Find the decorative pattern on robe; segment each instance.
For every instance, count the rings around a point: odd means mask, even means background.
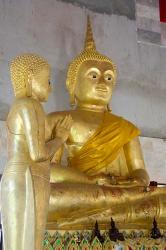
[[[69,166],[76,168],[90,176],[92,176],[99,172],[102,169],[115,160],[121,148],[127,143],[140,134],[140,130],[134,125],[130,122],[122,118],[112,114],[107,111],[104,116],[103,121],[96,131],[89,139],[80,150],[76,153],[74,157],[69,159]]]

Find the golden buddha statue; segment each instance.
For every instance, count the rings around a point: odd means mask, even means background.
[[[23,54],[13,59],[10,65],[11,78],[16,99],[11,108],[7,119],[8,139],[8,162],[3,174],[1,185],[1,207],[4,243],[4,250],[27,250],[34,249],[39,250],[43,248],[42,244],[46,223],[49,199],[50,191],[50,186],[49,182],[50,178],[50,160],[68,136],[72,120],[70,116],[68,116],[58,122],[55,130],[56,134],[53,139],[45,144],[45,114],[41,102],[46,102],[51,89],[50,82],[50,67],[46,60],[39,56],[34,54]]]
[[[136,126],[121,117],[115,115],[109,110],[108,106],[116,80],[116,68],[112,60],[105,56],[100,54],[96,49],[91,27],[90,20],[88,19],[85,47],[81,54],[75,58],[69,66],[66,83],[71,99],[71,104],[76,107],[72,110],[52,113],[47,116],[50,136],[58,120],[69,114],[73,117],[73,124],[68,139],[65,144],[55,155],[52,162],[51,173],[51,192],[47,227],[50,229],[62,230],[83,229],[91,229],[97,219],[101,228],[105,229],[112,216],[120,228],[147,228],[152,222],[154,216],[162,228],[166,223],[166,188],[148,188],[149,182],[149,177],[145,167],[144,161],[138,136],[140,132]],[[63,166],[62,162],[64,154],[67,154],[67,166]]]

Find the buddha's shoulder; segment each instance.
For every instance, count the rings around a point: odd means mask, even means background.
[[[115,128],[116,127],[117,127],[120,133],[129,139],[129,138],[131,139],[140,135],[141,132],[137,126],[131,122],[124,118],[113,114],[109,112],[110,120],[109,124],[111,125],[116,124]],[[109,121],[109,118],[106,120]],[[108,122],[107,123],[108,125]]]
[[[111,111],[109,112],[108,113],[108,114],[111,120],[112,119],[114,121],[115,121],[119,122],[123,124],[128,124],[129,126],[132,125],[130,126],[135,126],[135,124],[125,118],[121,116],[119,116],[115,114],[114,115]]]
[[[30,97],[25,97],[23,98],[19,98],[14,101],[12,105],[12,107],[18,106],[20,107],[24,107],[35,106],[33,105],[37,106],[41,106],[41,103],[38,101]]]
[[[32,112],[34,111],[32,110],[43,110],[42,106],[40,102],[32,98],[24,97],[26,98],[19,98],[15,100],[12,104],[10,109],[9,114],[14,112],[15,113],[20,113],[18,112],[28,110]]]
[[[109,111],[106,113],[108,117],[112,120],[122,122],[120,121],[126,120],[124,118],[115,114],[110,111]]]
[[[109,128],[109,126],[111,131],[113,127],[115,131],[117,131],[118,134],[122,136],[119,136],[124,139],[126,143],[130,141],[134,138],[138,137],[141,133],[141,132],[137,126],[131,122],[124,118],[113,114],[108,112],[108,113],[105,125]]]

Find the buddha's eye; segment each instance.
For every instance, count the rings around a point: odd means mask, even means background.
[[[88,77],[89,78],[93,80],[99,79],[98,78],[99,76],[97,72],[89,72]]]
[[[110,75],[106,75],[105,78],[105,80],[110,82],[112,80],[112,76]]]
[[[93,72],[90,73],[90,78],[93,79],[97,79],[98,77],[97,73]]]

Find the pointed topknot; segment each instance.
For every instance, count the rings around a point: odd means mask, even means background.
[[[91,25],[90,18],[91,17],[87,16],[87,28],[85,42],[85,50],[92,49],[96,49],[95,42],[93,36],[92,28]]]

